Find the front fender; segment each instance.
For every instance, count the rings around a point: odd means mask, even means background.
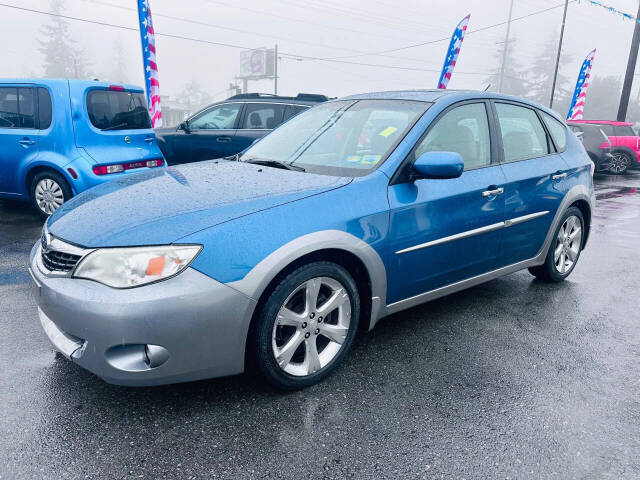
[[[369,328],[372,328],[377,320],[381,305],[386,305],[387,276],[384,264],[380,256],[370,245],[351,234],[337,230],[326,230],[308,234],[297,238],[280,247],[257,264],[243,279],[226,284],[251,298],[257,300],[277,274],[294,261],[313,252],[326,249],[334,249],[346,251],[355,255],[364,265],[368,272],[371,284],[372,298],[372,310]]]

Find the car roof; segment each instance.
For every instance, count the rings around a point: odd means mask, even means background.
[[[0,78],[0,84],[11,84],[15,85],[26,84],[33,84],[40,85],[57,86],[68,83],[87,88],[95,87],[104,88],[108,88],[111,86],[115,86],[122,87],[126,90],[131,91],[144,92],[143,88],[139,86],[114,82],[90,80],[66,79],[62,78]]]
[[[591,124],[602,125],[623,126],[633,126],[633,123],[620,121],[598,120],[571,120],[566,122],[569,124]]]

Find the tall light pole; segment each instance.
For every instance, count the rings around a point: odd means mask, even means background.
[[[625,121],[626,117],[629,100],[636,64],[640,42],[640,25],[636,20],[629,54],[627,67],[617,116],[617,121]],[[640,5],[637,13],[638,17],[640,17]]]
[[[564,9],[561,28],[559,41],[558,46],[556,61],[552,85],[550,99],[549,108],[553,108],[553,103],[556,85],[558,72],[564,33],[568,4],[569,0],[565,0]]]
[[[503,85],[505,69],[509,39],[513,8],[514,0],[510,0],[510,5],[507,26],[504,46],[503,53],[502,62],[500,72],[498,88],[498,92],[501,93]]]

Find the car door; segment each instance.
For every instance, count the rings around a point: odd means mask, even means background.
[[[173,163],[187,163],[229,156],[235,153],[232,147],[237,128],[241,110],[243,104],[238,102],[229,102],[215,105],[197,114],[187,122],[187,126],[173,141],[174,155]]]
[[[38,139],[36,127],[36,104],[33,87],[25,86],[2,86],[0,90],[0,193],[16,194],[23,190],[18,181],[18,172],[20,165],[33,159],[38,153]]]
[[[543,113],[527,105],[511,102],[495,101],[494,104],[503,152],[502,168],[506,179],[504,196],[507,227],[503,233],[500,251],[500,267],[533,258],[539,251],[567,189],[568,166],[560,154],[566,144],[566,136],[560,148],[556,148],[542,118]],[[553,121],[566,133],[564,125],[551,117],[548,117]]]
[[[284,110],[286,105],[281,103],[256,102],[246,104],[237,134],[234,140],[234,154],[247,148],[255,141],[268,133],[282,123]]]
[[[455,179],[422,179],[414,181],[401,177],[392,179],[388,192],[390,207],[390,244],[388,278],[388,304],[445,286],[489,271],[495,268],[504,214],[504,196],[501,189],[505,179],[497,157],[495,143],[492,139],[492,123],[488,101],[473,101],[454,105],[444,112],[434,121],[406,160],[411,163],[424,152],[433,151],[457,152],[462,156],[465,166],[462,175]]]

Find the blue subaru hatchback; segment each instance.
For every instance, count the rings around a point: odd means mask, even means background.
[[[34,79],[8,80],[0,80],[0,198],[30,201],[43,216],[49,215],[73,196],[91,187],[136,171],[164,165],[164,159],[157,145],[150,121],[143,92],[139,87],[116,85],[93,81]]]
[[[53,344],[64,356],[112,383],[127,385],[154,385],[236,374],[253,364],[271,383],[288,390],[303,387],[323,379],[343,361],[359,328],[370,330],[384,316],[527,267],[539,279],[558,283],[571,274],[588,239],[594,202],[591,162],[580,142],[554,112],[522,100],[487,93],[440,91],[387,92],[354,96],[321,104],[290,120],[245,151],[236,161],[218,160],[158,170],[102,185],[62,206],[45,224],[41,240],[32,249],[30,263],[41,324]]]

